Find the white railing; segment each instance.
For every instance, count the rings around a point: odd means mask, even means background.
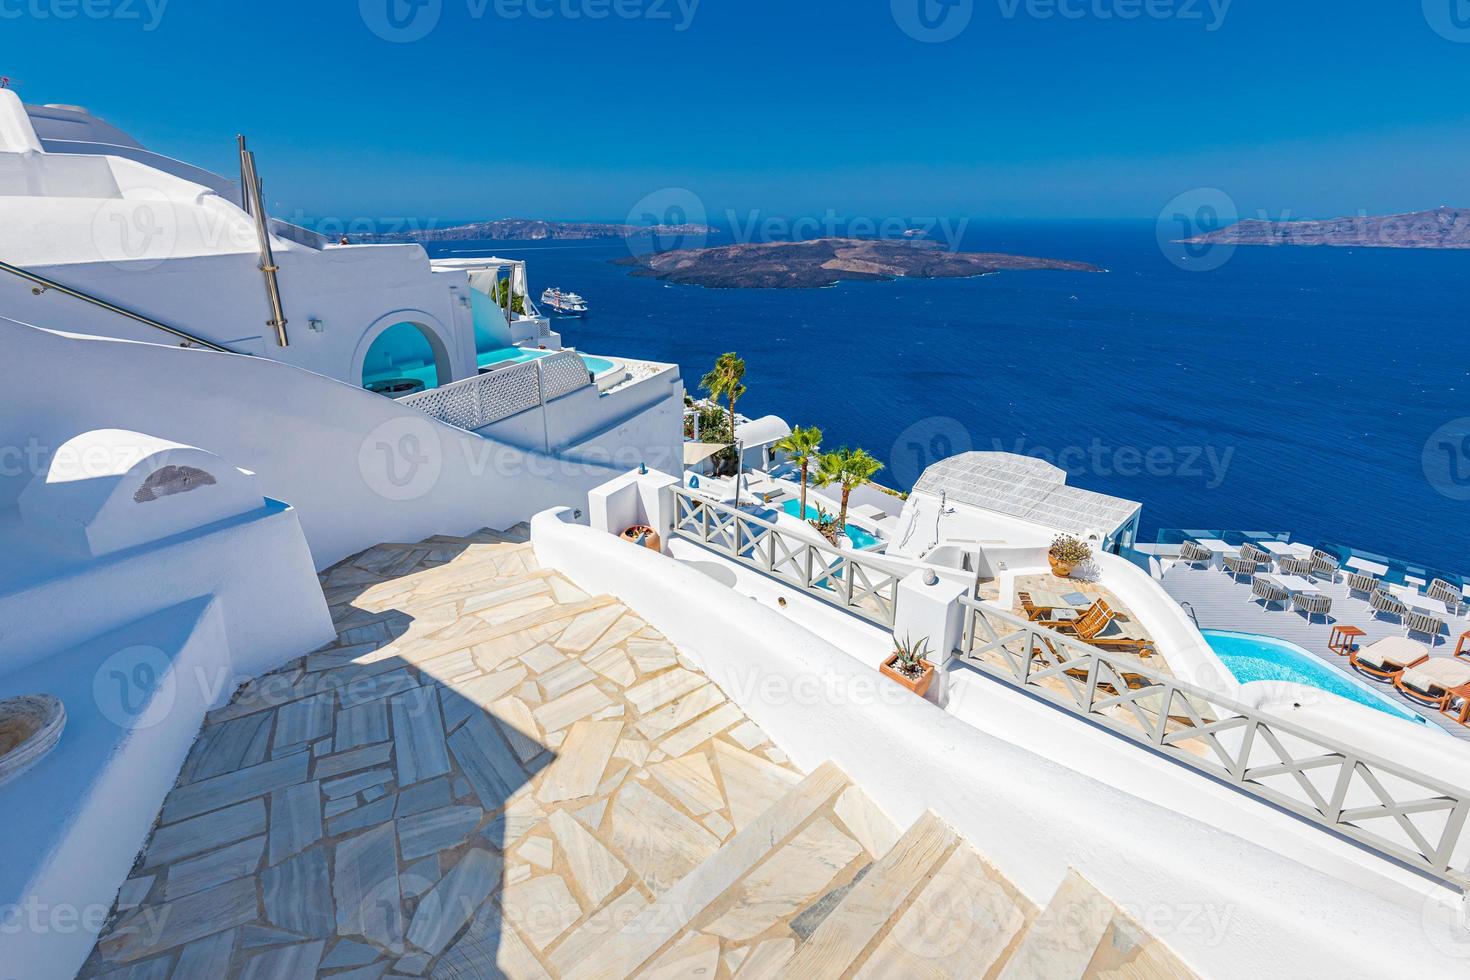
[[[967,614],[959,656],[984,673],[1159,752],[1464,891],[1470,890],[1470,841],[1464,831],[1470,811],[1470,792],[1400,765],[1368,755],[1347,744],[1182,681],[1130,654],[1104,651],[985,603],[961,598]]]
[[[468,430],[474,430],[539,406],[592,384],[590,373],[579,356],[569,352],[559,352],[399,399],[400,403],[407,405],[449,424]]]
[[[881,626],[890,628],[894,625],[900,575],[860,552],[848,552],[804,539],[770,522],[682,489],[676,489],[675,534],[698,543],[729,558],[794,585],[804,591]]]

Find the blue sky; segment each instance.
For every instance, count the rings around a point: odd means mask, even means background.
[[[236,131],[251,136],[274,211],[341,218],[525,216],[622,220],[645,194],[689,187],[710,210],[855,216],[1154,217],[1175,194],[1219,186],[1248,214],[1318,216],[1470,204],[1470,4],[1463,0],[1287,0],[943,0],[742,0],[411,0],[262,0],[243,6],[191,0],[0,0],[0,73],[15,77],[26,100],[85,104],[155,149],[229,174]],[[397,4],[401,34],[388,25],[388,3]]]

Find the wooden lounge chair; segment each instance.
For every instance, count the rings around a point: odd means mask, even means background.
[[[1136,651],[1151,647],[1153,641],[1136,623],[1120,621],[1104,599],[1099,599],[1074,622],[1058,624],[1057,628],[1062,632],[1069,633],[1089,644],[1105,649],[1120,649]]]
[[[1129,690],[1139,690],[1154,685],[1154,681],[1137,673],[1124,670],[1116,665],[1112,665],[1113,672],[1122,678]],[[1051,640],[1045,637],[1039,637],[1044,645],[1050,653],[1049,659],[1044,655],[1040,658],[1046,666],[1061,665],[1077,658],[1061,654]],[[1087,682],[1090,667],[1080,665],[1073,669],[1068,669],[1063,672],[1076,680]],[[1100,680],[1096,687],[1110,696],[1118,696],[1118,691],[1113,684]]]
[[[1284,575],[1292,575],[1305,577],[1311,574],[1313,566],[1312,559],[1293,556],[1279,556],[1277,560],[1277,567],[1279,572]]]
[[[1224,568],[1229,572],[1232,578],[1253,577],[1260,569],[1260,563],[1243,555],[1239,557],[1225,557],[1223,564]]]
[[[1263,601],[1264,605],[1269,608],[1272,604],[1281,603],[1284,608],[1290,605],[1291,597],[1289,592],[1271,580],[1258,575],[1253,578],[1252,591],[1254,597]]]
[[[1297,593],[1292,596],[1293,607],[1298,611],[1306,614],[1310,623],[1313,617],[1320,615],[1326,620],[1330,617],[1332,606],[1332,597],[1318,593]]]
[[[1213,561],[1215,556],[1213,551],[1193,541],[1185,541],[1181,546],[1180,555],[1181,559],[1190,565],[1207,564]]]
[[[1311,565],[1311,574],[1335,582],[1340,570],[1340,563],[1338,558],[1324,551],[1318,549],[1313,551],[1310,561]]]
[[[1369,573],[1355,572],[1348,575],[1348,582],[1350,593],[1361,593],[1370,596],[1381,588],[1381,582],[1377,577]]]
[[[1444,712],[1455,697],[1463,695],[1462,691],[1470,686],[1470,663],[1452,658],[1433,658],[1405,670],[1394,679],[1395,688],[1406,697],[1418,703]]]
[[[1017,592],[1017,599],[1028,620],[1038,625],[1049,626],[1056,626],[1063,623],[1070,623],[1071,620],[1056,619],[1052,616],[1057,610],[1053,607],[1039,606],[1035,604],[1032,595],[1028,592]]]
[[[1368,676],[1383,681],[1392,681],[1404,670],[1421,664],[1430,659],[1429,649],[1422,645],[1402,637],[1390,637],[1353,651],[1348,655],[1351,667]]]
[[[1370,605],[1375,611],[1375,618],[1383,616],[1391,616],[1398,617],[1401,621],[1407,616],[1408,608],[1405,603],[1384,589],[1379,589],[1371,594],[1369,601]]]

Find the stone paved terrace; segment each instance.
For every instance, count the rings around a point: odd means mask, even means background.
[[[339,632],[337,643],[252,682],[208,718],[83,976],[178,977],[380,976],[386,973],[455,977],[559,975],[605,941],[611,920],[631,917],[698,865],[802,778],[757,726],[647,625],[608,597],[589,597],[559,575],[539,569],[529,548],[484,533],[476,540],[376,546],[321,577]],[[853,865],[864,849],[838,819],[826,829],[818,859]],[[749,927],[734,914],[723,932],[743,940]],[[781,894],[774,900],[797,907],[816,895]]]

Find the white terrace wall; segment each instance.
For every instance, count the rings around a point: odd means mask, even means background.
[[[567,521],[565,512],[548,511],[533,519],[532,538],[538,557],[591,592],[614,594],[663,632],[808,771],[829,758],[846,771],[902,827],[931,808],[964,835],[1035,902],[1044,903],[1071,866],[1146,924],[1202,976],[1377,978],[1402,973],[1404,946],[1412,947],[1416,976],[1463,977],[1469,944],[1442,905],[1398,905],[1240,838],[1123,792],[986,734],[867,670],[824,640],[678,562]],[[1056,724],[1077,724],[1059,714]]]
[[[82,431],[124,427],[208,450],[258,475],[261,492],[295,507],[318,569],[376,543],[510,526],[551,504],[585,507],[586,490],[620,473],[590,459],[574,462],[521,449],[446,425],[380,396],[271,360],[51,332],[0,318],[0,362],[19,366],[6,381],[5,411],[0,418],[0,510],[12,507],[40,457]]]

